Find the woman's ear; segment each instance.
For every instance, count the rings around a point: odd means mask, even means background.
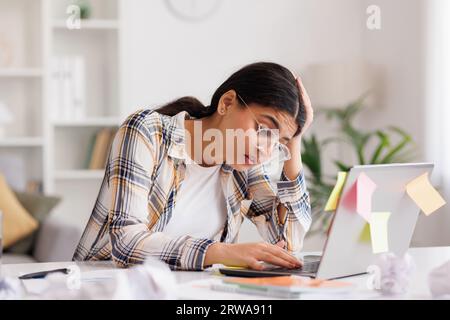
[[[225,115],[233,104],[235,103],[237,99],[237,95],[235,91],[233,90],[229,90],[222,95],[219,101],[219,102],[217,110],[220,115]]]

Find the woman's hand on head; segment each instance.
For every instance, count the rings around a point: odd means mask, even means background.
[[[262,270],[264,267],[261,262],[267,263],[287,268],[299,268],[303,263],[287,252],[284,248],[284,242],[279,242],[276,246],[265,242],[259,242],[257,243],[246,243],[234,244],[216,243],[210,246],[207,251],[204,264],[206,265],[210,265],[218,263],[230,266],[237,266],[246,267],[257,270]]]
[[[296,153],[300,149],[301,145],[301,141],[302,137],[312,124],[314,116],[314,111],[312,107],[311,101],[307,92],[301,80],[301,78],[294,75],[296,82],[297,87],[301,95],[300,99],[303,103],[305,107],[305,111],[306,117],[304,125],[301,131],[298,135],[291,139],[287,145],[291,152]]]
[[[313,121],[314,116],[314,112],[310,98],[302,82],[300,77],[296,77],[296,81],[297,87],[298,88],[301,95],[301,98],[305,107],[306,119],[300,135],[301,136],[308,130],[311,125]]]

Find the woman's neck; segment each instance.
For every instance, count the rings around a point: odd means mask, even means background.
[[[188,119],[184,120],[186,143],[186,151],[189,157],[195,161],[199,165],[207,167],[217,165],[221,165],[210,153],[204,152],[209,144],[214,143],[214,141],[206,141],[203,139],[204,133],[211,129],[218,129],[219,124],[213,115],[205,118],[197,119]]]

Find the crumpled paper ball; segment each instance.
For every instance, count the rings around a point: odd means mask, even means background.
[[[447,262],[436,268],[431,271],[428,277],[429,286],[431,293],[434,298],[446,298],[446,299],[450,298],[450,261]]]
[[[403,294],[407,292],[412,279],[413,274],[415,270],[415,265],[411,256],[406,253],[402,256],[398,256],[393,253],[384,253],[379,255],[376,264],[379,268],[379,285],[377,289],[385,295],[390,295]]]
[[[23,290],[19,280],[17,279],[12,278],[0,277],[0,300],[18,300],[23,298]]]
[[[135,266],[128,269],[122,269],[118,272],[114,272],[114,276],[110,279],[95,281],[81,282],[80,288],[69,288],[67,284],[68,276],[60,273],[50,274],[44,279],[49,282],[47,288],[40,296],[39,299],[65,299],[86,300],[97,299],[120,300],[141,300],[164,299],[176,299],[176,283],[175,276],[171,272],[167,265],[153,258],[148,258],[144,264]]]

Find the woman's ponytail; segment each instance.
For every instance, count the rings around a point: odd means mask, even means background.
[[[155,110],[157,112],[164,115],[173,116],[182,111],[188,111],[189,115],[195,118],[201,118],[206,117],[211,115],[218,109],[210,106],[204,106],[199,100],[194,97],[186,96],[175,100]]]

